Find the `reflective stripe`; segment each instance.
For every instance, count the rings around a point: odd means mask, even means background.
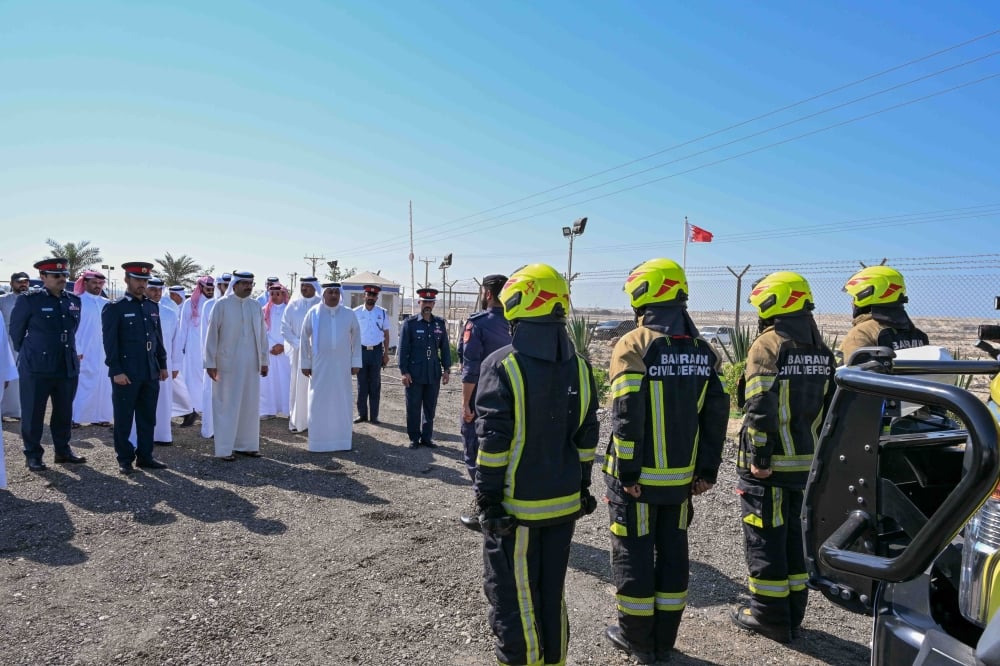
[[[506,495],[514,496],[516,480],[516,471],[524,448],[525,436],[525,405],[526,407],[523,376],[512,352],[501,361],[511,383],[514,402],[513,408],[514,434],[511,445],[510,452],[511,459],[505,475]]]
[[[751,593],[763,596],[778,598],[786,598],[789,594],[789,582],[787,579],[783,580],[767,580],[748,577],[748,586]]]
[[[662,381],[650,381],[650,412],[652,424],[652,439],[654,459],[657,468],[667,468],[667,449],[664,418],[663,385]]]
[[[628,394],[640,391],[642,385],[643,377],[643,373],[629,373],[625,372],[615,378],[611,386],[612,398],[620,398]]]
[[[580,411],[578,428],[582,427],[589,410],[591,399],[591,387],[590,374],[585,360],[581,357],[577,355],[579,380]],[[594,450],[590,450],[590,462],[594,457]],[[581,461],[586,462],[581,451]]]
[[[610,528],[611,533],[617,536],[622,537],[628,537],[628,531],[627,526],[617,522],[612,521]]]
[[[612,439],[614,446],[615,456],[624,460],[632,460],[634,453],[634,441],[623,440],[614,435],[613,434]]]
[[[501,503],[508,513],[518,518],[529,520],[540,520],[567,516],[580,512],[580,494],[577,492],[567,496],[540,500],[527,500],[506,496]]]
[[[635,502],[636,514],[637,536],[641,537],[650,534],[649,505],[642,502]]]
[[[813,439],[813,447],[814,450],[819,439],[819,431],[823,422],[824,410],[820,409],[815,420],[813,421],[811,431]],[[823,387],[823,395],[825,396],[829,386],[829,380],[825,380]]]
[[[772,387],[775,381],[776,377],[772,375],[757,375],[747,380],[745,391],[745,399],[749,399],[755,396],[769,391]]]
[[[804,454],[802,455],[776,455],[772,456],[771,467],[774,472],[808,472],[811,468],[813,458],[812,454]]]
[[[808,574],[802,573],[804,574],[789,574],[789,586],[791,591],[802,591],[806,589],[806,584],[808,580]]]
[[[680,486],[691,482],[693,478],[694,467],[690,466],[685,468],[675,468],[672,470],[661,470],[643,467],[640,476],[640,484],[652,486]]]
[[[514,534],[513,564],[516,592],[520,614],[521,626],[524,636],[526,655],[526,661],[530,664],[541,663],[543,659],[541,651],[532,599],[531,582],[529,577],[527,556],[530,528],[523,526],[517,526]]]
[[[689,520],[689,502],[686,501],[681,504],[679,521],[678,524],[678,528],[682,530],[686,530],[688,526]]]
[[[686,606],[686,601],[688,594],[686,590],[685,591],[672,593],[664,592],[655,592],[655,606],[657,610],[664,611],[682,611]]]
[[[557,662],[549,662],[554,666],[565,666],[568,649],[569,632],[568,615],[565,599],[565,593],[564,591],[561,599],[560,638],[560,660]]]
[[[790,396],[789,398],[790,387],[788,382],[779,382],[779,412],[778,416],[779,422],[779,438],[783,449],[786,455],[790,456],[795,454],[794,441],[790,427],[791,417]]]
[[[751,513],[743,518],[743,522],[755,527],[762,528],[764,527],[763,523],[762,518],[756,515]]]
[[[766,432],[754,429],[755,428],[747,427],[747,432],[751,439],[752,443],[755,447],[761,447],[767,444],[767,436]]]
[[[620,594],[616,594],[617,608],[623,614],[635,616],[650,616],[654,615],[654,597],[632,597]]]
[[[505,466],[509,463],[510,451],[506,451],[495,453],[486,452],[480,448],[477,455],[476,465],[484,467],[501,467]]]
[[[592,448],[588,449],[578,449],[579,458],[580,462],[587,463],[592,463],[596,456],[596,448]]]
[[[783,509],[783,493],[781,488],[776,486],[771,487],[772,495],[772,523],[771,527],[779,527],[784,525]]]

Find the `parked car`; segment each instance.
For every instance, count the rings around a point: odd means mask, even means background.
[[[699,331],[701,335],[705,340],[718,345],[722,344],[727,345],[731,344],[733,329],[728,326],[711,325],[701,327]]]
[[[620,336],[636,328],[635,320],[607,320],[599,323],[592,328],[592,339],[597,340],[609,340]]]

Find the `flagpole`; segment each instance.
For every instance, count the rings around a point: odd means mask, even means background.
[[[685,216],[684,227],[683,255],[682,260],[682,267],[686,272],[686,256],[688,241],[690,236],[689,225],[687,216]]]

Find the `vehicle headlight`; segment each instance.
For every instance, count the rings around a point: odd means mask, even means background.
[[[1000,488],[998,488],[975,515],[966,527],[964,539],[959,594],[960,611],[965,618],[981,627],[985,627],[1000,605]]]

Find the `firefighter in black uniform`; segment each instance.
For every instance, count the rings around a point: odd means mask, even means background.
[[[512,343],[491,354],[482,362],[476,396],[476,426],[479,439],[475,487],[484,539],[484,591],[491,607],[489,621],[496,637],[495,654],[500,665],[566,664],[569,628],[564,599],[564,582],[576,518],[597,508],[589,490],[592,466],[599,432],[596,386],[589,363],[576,353],[564,324],[569,305],[567,281],[549,265],[534,264],[515,271],[499,294],[507,317],[512,323]]]
[[[134,471],[133,461],[141,468],[162,469],[168,467],[153,458],[156,406],[160,388],[159,382],[166,380],[168,373],[158,305],[145,297],[145,289],[154,265],[144,262],[123,263],[127,292],[122,298],[106,305],[102,312],[103,341],[111,379],[114,416],[114,444],[120,473],[128,475]],[[134,418],[137,444],[134,450],[129,438]]]
[[[13,349],[19,353],[17,363],[20,380],[19,391],[22,411],[21,431],[28,470],[37,472],[46,470],[41,443],[45,411],[51,398],[52,408],[49,424],[56,463],[84,463],[86,459],[73,453],[70,447],[72,408],[79,376],[79,361],[75,344],[75,335],[80,322],[81,304],[79,297],[65,290],[69,264],[66,258],[49,258],[33,265],[39,272],[44,287],[17,299],[9,324],[9,334]]]
[[[807,579],[800,518],[803,494],[822,422],[834,393],[835,360],[831,351],[823,341],[812,314],[813,296],[807,281],[799,274],[787,271],[770,274],[755,284],[748,299],[758,310],[760,334],[750,347],[738,397],[746,415],[740,432],[737,466],[740,477],[737,490],[741,498],[741,514],[746,546],[750,604],[733,609],[732,620],[740,627],[784,643],[796,637],[807,607]]]
[[[640,325],[623,336],[615,346],[610,363],[612,435],[604,461],[612,545],[612,573],[616,589],[618,625],[607,628],[606,636],[616,648],[629,652],[639,664],[670,658],[686,603],[689,568],[687,528],[692,518],[690,496],[703,493],[715,484],[728,422],[729,398],[716,370],[720,361],[709,343],[701,338],[687,311],[688,285],[682,266],[669,259],[653,259],[635,267],[623,286]]]
[[[887,266],[871,266],[863,269],[851,277],[844,286],[844,290],[852,296],[853,316],[852,327],[845,337],[841,347],[846,365],[855,351],[861,347],[878,346],[888,347],[897,350],[929,345],[928,336],[913,324],[903,306],[908,300],[903,276],[897,270]]]
[[[438,290],[431,288],[418,289],[418,304],[420,314],[409,317],[403,323],[399,339],[398,362],[405,388],[407,431],[410,442],[409,448],[415,449],[421,446],[432,448],[437,446],[432,440],[434,420],[440,386],[449,382],[452,360],[446,325],[442,318],[433,316],[432,312]]]

